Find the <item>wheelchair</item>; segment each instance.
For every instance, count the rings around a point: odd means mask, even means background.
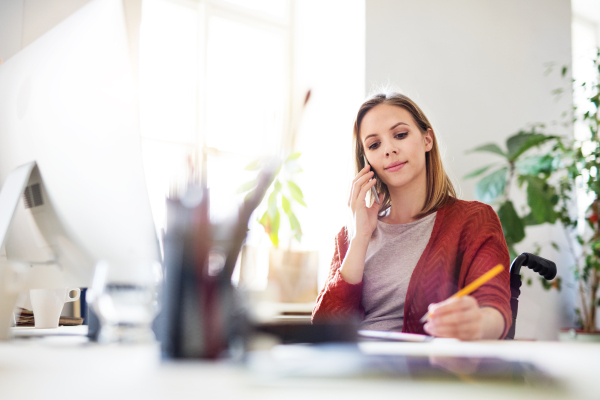
[[[520,294],[520,288],[522,284],[520,270],[522,266],[526,266],[541,275],[544,279],[549,280],[554,279],[557,273],[556,263],[536,255],[529,253],[522,253],[513,260],[510,270],[511,307],[512,315],[512,324],[504,340],[513,340],[515,335],[517,313],[518,311],[518,298]]]

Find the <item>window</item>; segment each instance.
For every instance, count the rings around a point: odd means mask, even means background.
[[[280,133],[288,118],[290,86],[290,4],[288,0],[143,0],[140,42],[140,125],[147,184],[157,230],[164,229],[166,224],[165,197],[181,194],[189,181],[198,179],[203,157],[207,160],[208,182],[211,198],[211,217],[217,220],[231,215],[238,206],[237,188],[252,177],[242,172],[245,165],[259,156],[278,153]]]
[[[181,194],[190,179],[197,179],[204,154],[207,161],[212,218],[219,219],[232,214],[242,196],[235,196],[236,188],[253,176],[242,168],[258,156],[279,151],[288,144],[280,143],[282,129],[287,127],[308,89],[312,91],[311,99],[300,124],[295,150],[303,153],[300,161],[303,171],[298,177],[308,208],[298,207],[296,211],[304,233],[301,243],[291,242],[295,250],[319,250],[320,284],[327,275],[333,251],[333,238],[347,219],[347,187],[353,176],[351,134],[356,111],[364,99],[365,77],[365,7],[364,0],[194,0],[143,0],[140,46],[140,101],[142,146],[149,193],[158,232],[165,227],[165,195]],[[257,248],[255,290],[266,286],[270,241],[255,218],[251,218],[247,244]]]

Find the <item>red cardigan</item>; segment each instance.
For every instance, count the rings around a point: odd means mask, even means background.
[[[429,304],[443,301],[498,264],[504,265],[505,270],[471,294],[477,300],[480,307],[486,306],[496,308],[502,315],[505,321],[504,338],[512,323],[512,315],[510,305],[510,281],[509,276],[510,260],[508,250],[498,216],[490,206],[479,202],[457,200],[438,210],[430,239],[411,276],[405,301],[403,332],[416,333],[425,333],[419,320],[427,311]],[[339,271],[348,249],[349,243],[345,227],[336,237],[335,250],[328,278],[317,299],[317,303],[313,311],[312,321],[316,322],[330,319],[360,316],[364,319],[364,309],[361,304],[362,290],[363,283],[349,284],[341,276]]]

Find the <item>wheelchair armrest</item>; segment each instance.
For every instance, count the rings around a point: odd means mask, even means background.
[[[553,262],[542,257],[529,253],[522,253],[512,262],[510,271],[511,275],[519,275],[521,266],[526,266],[536,272],[547,280],[553,280],[557,273],[556,264]]]

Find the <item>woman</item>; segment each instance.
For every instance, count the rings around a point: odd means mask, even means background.
[[[379,94],[366,101],[360,108],[354,125],[355,159],[358,173],[353,181],[349,202],[354,222],[337,235],[334,255],[328,279],[318,298],[313,313],[313,322],[357,316],[361,318],[360,329],[366,329],[424,333],[439,337],[452,337],[464,340],[499,339],[505,336],[511,324],[509,277],[509,254],[498,217],[491,207],[479,202],[457,200],[453,186],[443,168],[434,131],[426,116],[412,100],[401,94]],[[498,264],[506,266],[504,271],[468,296],[449,300],[450,296]],[[376,202],[369,206],[366,197],[373,186],[379,194],[380,205]],[[431,316],[425,325],[419,321],[428,311]]]

